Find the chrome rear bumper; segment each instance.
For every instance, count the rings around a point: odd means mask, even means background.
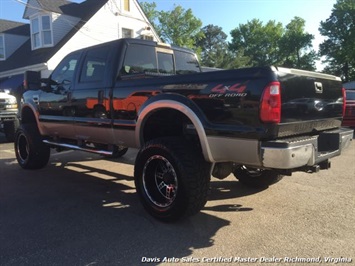
[[[282,140],[262,142],[261,145],[261,158],[262,166],[266,168],[285,169],[293,169],[305,166],[312,166],[333,157],[340,155],[343,149],[347,148],[350,144],[353,138],[353,130],[345,128],[339,128],[341,129],[323,132],[319,135],[308,137],[284,139]]]

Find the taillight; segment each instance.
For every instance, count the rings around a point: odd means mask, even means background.
[[[281,87],[279,82],[270,82],[265,88],[263,92],[260,108],[260,118],[262,122],[269,123],[279,123],[281,120]]]
[[[342,88],[343,103],[342,114],[343,118],[345,116],[346,104],[346,93],[345,88]]]

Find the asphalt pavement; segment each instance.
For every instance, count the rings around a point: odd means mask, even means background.
[[[212,179],[209,201],[199,214],[174,224],[161,223],[148,215],[141,206],[134,188],[133,169],[136,151],[131,149],[122,159],[108,160],[96,155],[75,151],[53,152],[48,166],[41,170],[27,171],[20,168],[17,164],[12,143],[7,143],[0,132],[0,266],[39,265],[126,265],[266,265],[355,265],[355,142],[339,157],[332,159],[332,168],[312,174],[298,172],[263,190],[244,188],[232,175],[223,180]]]

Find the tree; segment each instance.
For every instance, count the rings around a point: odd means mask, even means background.
[[[312,41],[315,37],[313,35],[305,32],[305,20],[299,17],[295,17],[285,28],[285,32],[280,41],[280,53],[284,56],[284,61],[283,66],[296,68],[308,70],[316,70],[315,62],[318,58],[317,54],[312,48]]]
[[[243,53],[246,57],[250,58],[250,62],[251,66],[278,65],[283,62],[280,52],[279,44],[284,32],[282,24],[271,20],[264,26],[262,22],[256,18],[244,24],[240,24],[238,28],[233,29],[231,32],[232,40],[228,47],[237,54]]]
[[[158,35],[160,35],[160,28],[157,22],[159,16],[159,12],[156,9],[157,6],[155,2],[150,3],[146,2],[141,2],[140,5],[142,8],[149,21],[154,28]]]
[[[326,37],[323,43],[320,44],[319,51],[320,55],[325,57],[324,63],[328,64],[324,71],[331,74],[340,75],[344,81],[347,82],[355,79],[355,35],[355,0],[337,0],[336,4],[333,7],[330,17],[326,20],[321,22],[319,30],[322,36]]]
[[[225,69],[229,69],[241,67],[246,65],[248,60],[242,56],[237,58],[235,54],[228,50],[227,36],[223,31],[221,27],[214,25],[210,24],[202,28],[202,30],[204,37],[196,41],[197,46],[201,52],[201,63],[203,66],[220,68]]]
[[[227,48],[227,41],[226,43],[227,36],[223,31],[221,27],[214,25],[210,24],[202,28],[202,31],[204,35],[204,37],[196,41],[196,45],[202,49],[202,56],[208,59],[208,55],[212,52],[220,49],[224,49]]]
[[[201,30],[202,23],[201,20],[195,17],[191,9],[186,10],[178,5],[171,11],[160,11],[158,19],[159,21],[161,32],[161,37],[165,42],[176,45],[191,48],[195,48],[195,42],[204,36]]]

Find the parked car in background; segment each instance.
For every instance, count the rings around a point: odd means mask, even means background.
[[[15,132],[17,128],[19,123],[18,122],[17,116],[18,108],[16,99],[14,96],[10,95],[8,90],[4,90],[0,89],[0,131],[3,131],[8,141],[12,141],[14,140]]]
[[[346,101],[345,112],[342,125],[344,126],[351,127],[355,127],[355,90],[345,90],[346,96]]]

